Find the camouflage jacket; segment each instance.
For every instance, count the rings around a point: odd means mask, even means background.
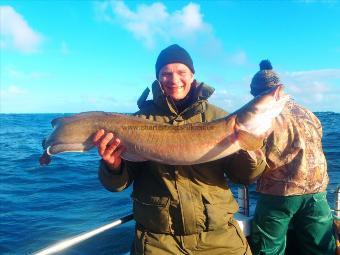
[[[328,183],[327,165],[322,146],[322,127],[320,121],[313,113],[297,104],[291,99],[287,104],[282,112],[274,121],[274,131],[267,139],[265,148],[265,152],[268,165],[257,183],[257,191],[265,194],[285,196],[308,194],[325,191]]]

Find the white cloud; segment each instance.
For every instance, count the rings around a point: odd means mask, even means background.
[[[203,16],[200,11],[200,6],[194,3],[190,3],[179,10],[177,10],[172,13],[168,12],[166,6],[162,3],[158,2],[148,5],[142,4],[137,6],[135,11],[131,10],[123,1],[116,1],[112,0],[109,5],[107,2],[96,4],[96,10],[97,16],[106,21],[121,24],[124,28],[132,33],[137,39],[142,41],[147,47],[152,48],[155,46],[158,39],[167,41],[177,39],[189,39],[195,37],[199,33],[211,33],[210,25],[203,21]]]
[[[302,71],[288,72],[284,74],[287,75],[287,76],[295,79],[302,80],[306,81],[306,80],[325,79],[340,79],[340,69],[322,69],[320,70]]]
[[[41,35],[37,32],[33,30],[22,16],[18,13],[10,6],[0,6],[0,20],[1,48],[14,48],[22,52],[27,53],[32,53],[37,51],[43,39]]]
[[[1,99],[3,97],[10,97],[20,95],[27,93],[27,91],[22,88],[15,85],[11,85],[6,88],[7,89],[0,90],[1,94],[0,92],[1,97],[0,95]]]
[[[195,33],[195,32],[207,29],[208,25],[203,22],[203,16],[200,12],[200,6],[196,4],[192,3],[189,3],[188,5],[182,8],[182,10],[176,11],[170,18],[175,25],[174,29],[183,33]]]
[[[20,80],[20,81],[24,80],[26,82],[32,80],[37,80],[48,77],[50,75],[47,73],[35,71],[33,72],[23,72],[19,70],[12,66],[9,66],[4,69],[4,74],[9,75],[7,76],[15,80]]]
[[[326,93],[330,92],[334,90],[334,88],[340,90],[340,69],[319,69],[321,70],[304,71],[300,71],[288,72],[282,73],[281,80],[286,81],[294,92],[299,93],[303,92],[314,93]]]
[[[285,86],[286,93],[290,94],[295,101],[313,111],[331,111],[340,112],[340,69],[319,69],[321,70],[304,71],[284,72],[279,74],[282,82]],[[243,79],[232,83],[229,81],[220,80],[217,84],[224,84],[223,86],[217,87],[215,92],[211,98],[211,102],[230,112],[239,108],[251,99],[253,99],[249,92],[249,80],[252,78],[247,76]]]
[[[322,69],[320,70],[304,71],[286,72],[282,74],[281,79],[285,85],[287,84],[286,88],[287,92],[293,95],[297,102],[300,102],[310,108],[314,111],[320,111],[333,109],[338,112],[340,108],[338,107],[340,98],[340,69]]]
[[[112,19],[111,15],[108,12],[107,14],[109,7],[110,9],[110,2],[106,1],[101,1],[103,2],[95,2],[94,7],[95,15],[98,20],[102,20],[108,22],[115,22]]]

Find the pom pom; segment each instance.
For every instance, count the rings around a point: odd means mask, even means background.
[[[262,60],[259,65],[260,66],[260,70],[272,70],[273,68],[270,61],[268,60]]]

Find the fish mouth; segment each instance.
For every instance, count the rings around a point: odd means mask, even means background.
[[[51,161],[51,156],[52,156],[61,152],[84,152],[86,148],[83,144],[57,144],[46,146],[45,143],[45,139],[43,142],[43,147],[46,147],[44,151],[44,152],[40,158],[39,159],[40,165],[48,165]]]
[[[53,155],[50,151],[51,146],[48,146],[46,149],[46,151],[47,155],[52,156]]]
[[[86,143],[85,144],[81,143],[68,143],[70,144],[64,143],[58,143],[60,144],[55,144],[49,145],[46,149],[46,153],[51,156],[62,152],[83,152],[92,148],[93,147],[94,147],[93,143],[90,144]]]
[[[49,156],[51,156],[56,154],[59,152],[55,152],[55,150],[58,146],[58,144],[54,144],[56,145],[50,145],[45,148],[45,153]]]

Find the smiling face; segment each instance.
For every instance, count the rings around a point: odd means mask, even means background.
[[[189,68],[185,65],[180,63],[172,63],[166,65],[162,67],[159,73],[159,80],[164,91],[168,95],[174,99],[175,101],[183,99],[189,92],[194,78],[193,74]]]

